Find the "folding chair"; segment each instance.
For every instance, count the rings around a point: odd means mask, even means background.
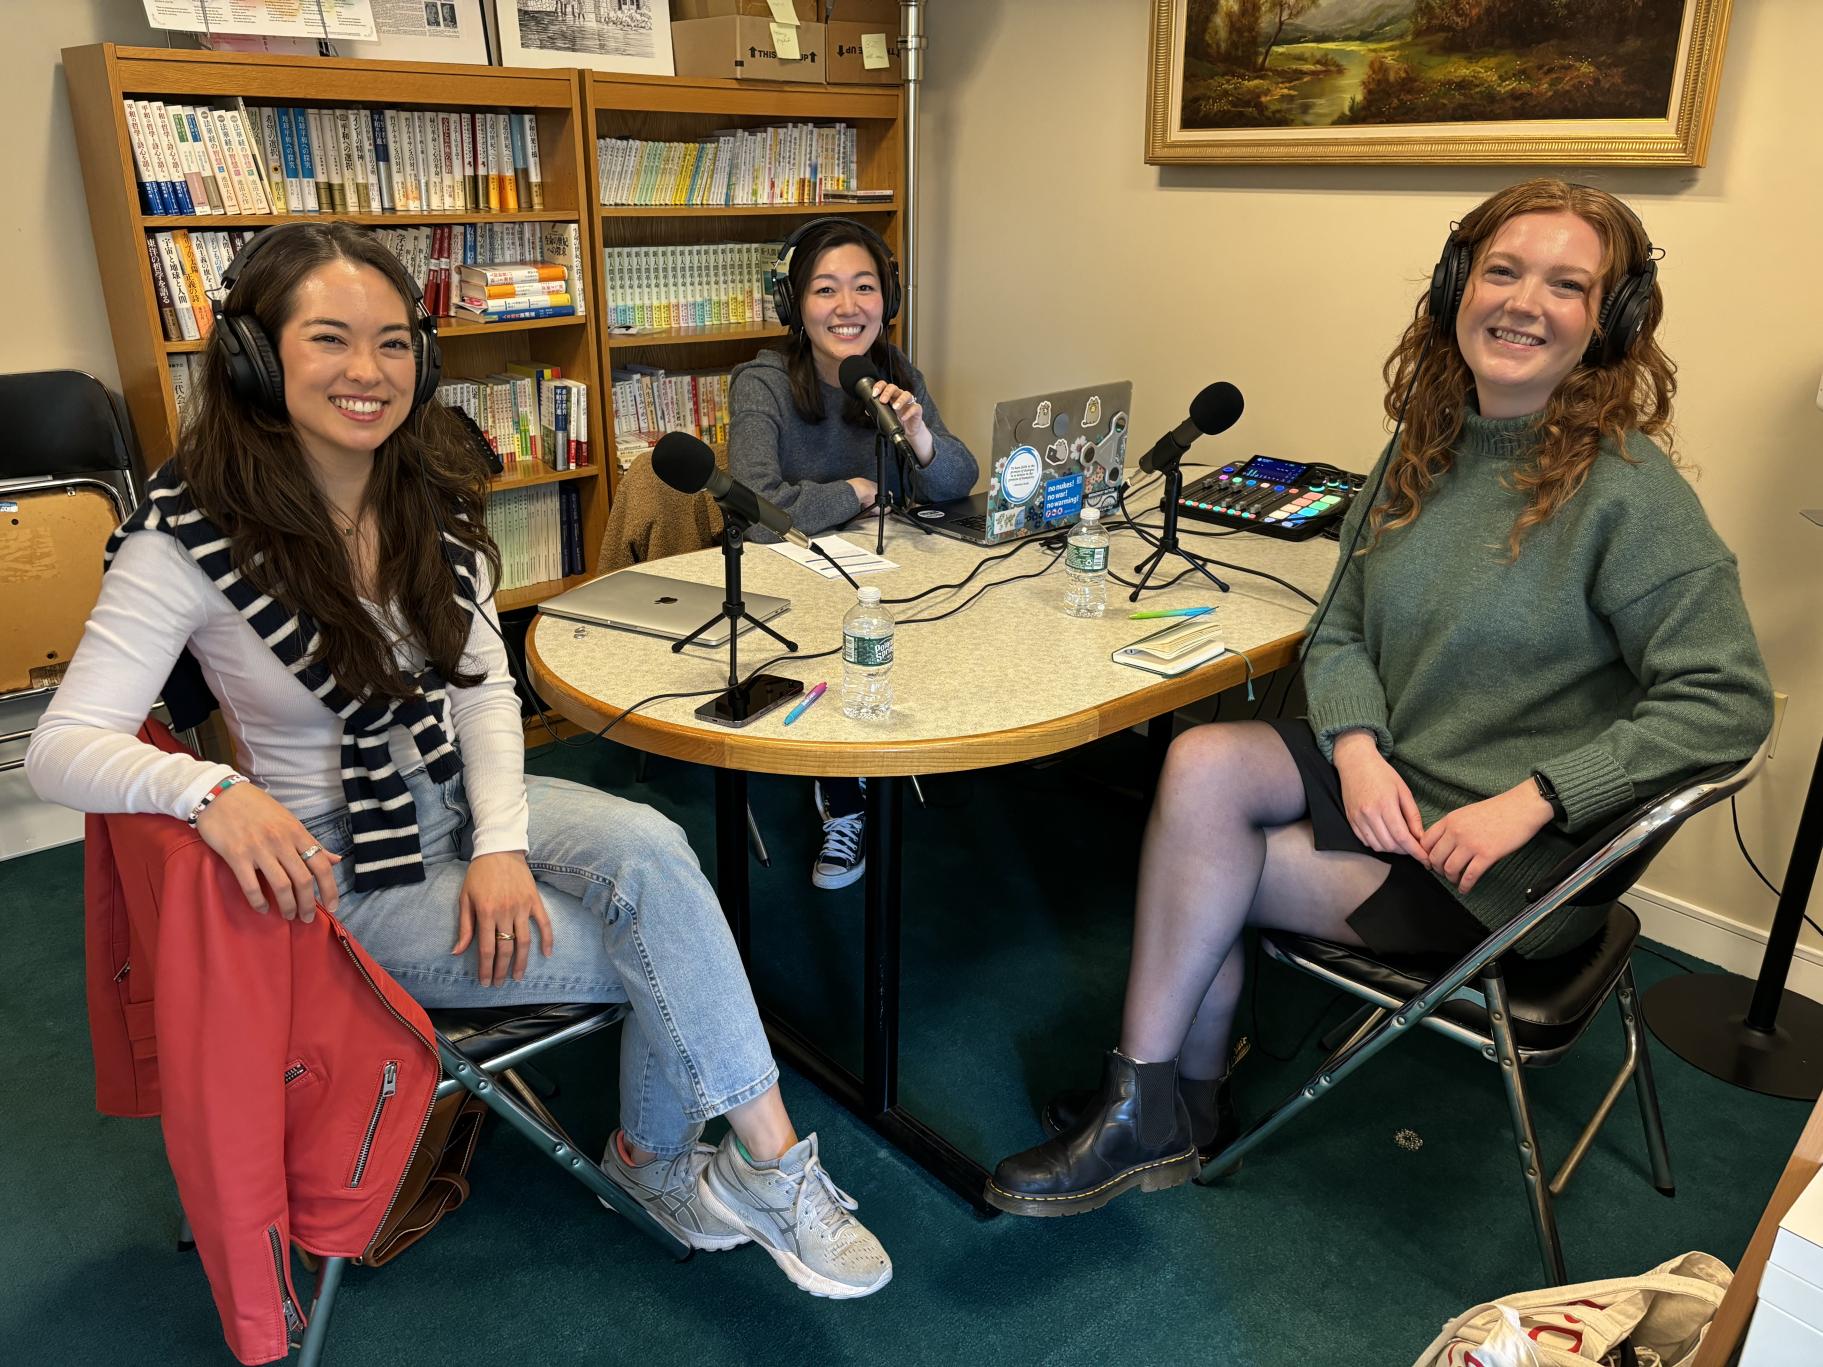
[[[563,1005],[452,1009],[429,1012],[444,1073],[435,1094],[438,1100],[466,1088],[543,1153],[679,1261],[688,1259],[693,1251],[650,1218],[642,1207],[606,1177],[595,1161],[579,1151],[567,1133],[514,1071],[545,1051],[595,1033],[623,1019],[628,1008],[620,1004],[571,1004]],[[334,1300],[347,1259],[331,1257],[322,1261],[299,1357],[299,1367],[317,1367],[322,1355]]]
[[[447,1009],[429,1013],[443,1075],[434,1095],[439,1099],[466,1088],[567,1173],[680,1262],[693,1251],[652,1219],[642,1207],[606,1177],[594,1160],[585,1155],[514,1071],[548,1050],[595,1033],[621,1020],[628,1010],[623,1004],[561,1004],[557,1005]],[[176,860],[214,860],[192,827],[164,815],[106,817],[114,862],[120,869],[162,868]],[[322,1259],[298,1359],[302,1367],[315,1367],[322,1357],[335,1297],[348,1259],[336,1257]],[[163,725],[149,720],[140,737],[164,749],[175,750],[178,744]],[[177,1235],[180,1250],[191,1246],[187,1219]]]
[[[1640,929],[1636,915],[1618,902],[1684,820],[1746,786],[1763,760],[1765,747],[1745,764],[1715,766],[1608,824],[1564,859],[1528,896],[1525,909],[1452,964],[1438,956],[1376,957],[1365,950],[1280,931],[1262,932],[1261,945],[1269,956],[1368,1003],[1358,1025],[1312,1076],[1206,1164],[1198,1180],[1205,1183],[1233,1171],[1249,1152],[1393,1042],[1423,1026],[1477,1049],[1499,1068],[1548,1285],[1568,1282],[1553,1207],[1630,1078],[1640,1105],[1653,1184],[1664,1195],[1674,1195],[1674,1184],[1629,957]],[[1569,1052],[1611,995],[1618,998],[1626,1046],[1622,1065],[1555,1177],[1547,1179],[1523,1079],[1523,1067],[1553,1064]],[[1607,905],[1607,923],[1588,944],[1554,959],[1528,960],[1508,952],[1527,934],[1561,909]]]

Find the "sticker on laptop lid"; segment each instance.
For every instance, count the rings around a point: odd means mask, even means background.
[[[1042,471],[1042,464],[1037,450],[1028,444],[1014,449],[1006,458],[1005,463],[999,474],[1001,489],[1010,504],[1022,505],[1029,501],[1038,487]]]
[[[1038,405],[1032,424],[1033,429],[1048,428],[1052,423],[1052,403],[1048,400],[1042,400]]]
[[[1096,427],[1101,420],[1102,408],[1102,402],[1099,395],[1091,395],[1086,403],[1081,425],[1084,429]]]

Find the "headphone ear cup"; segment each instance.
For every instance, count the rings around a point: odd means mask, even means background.
[[[788,270],[769,269],[767,277],[769,292],[779,324],[789,331],[795,330],[798,322],[795,307],[795,301],[792,296]]]
[[[223,330],[230,381],[238,394],[248,401],[277,414],[285,413],[284,384],[282,366],[266,332],[257,320],[246,314],[229,314],[219,318],[219,325]]]
[[[882,328],[889,326],[898,315],[902,302],[902,285],[897,261],[888,248],[886,254],[889,265],[888,276],[883,292]],[[882,238],[882,247],[886,246]]]
[[[439,340],[433,324],[426,321],[413,330],[413,343],[416,379],[412,402],[413,410],[426,405],[434,399],[440,382],[443,363]]]
[[[1468,244],[1459,242],[1453,232],[1447,241],[1434,270],[1427,298],[1427,315],[1435,325],[1452,328],[1464,296],[1472,257],[1472,249]]]
[[[1657,274],[1657,262],[1649,259],[1642,267],[1629,273],[1603,303],[1598,315],[1597,329],[1585,351],[1582,363],[1597,366],[1613,365],[1624,359],[1647,318]]]

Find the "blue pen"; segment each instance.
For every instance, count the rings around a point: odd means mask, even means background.
[[[819,682],[802,701],[790,710],[784,720],[784,725],[789,726],[794,722],[825,693],[827,686],[827,682]]]
[[[1136,611],[1129,614],[1129,620],[1142,620],[1172,617],[1185,617],[1202,615],[1215,610],[1210,606],[1193,607],[1158,610],[1148,610]]]

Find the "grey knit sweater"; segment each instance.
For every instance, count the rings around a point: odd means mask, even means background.
[[[853,425],[843,420],[844,395],[834,386],[822,385],[825,419],[815,424],[804,421],[793,406],[785,357],[770,349],[734,369],[730,385],[730,472],[790,514],[798,530],[813,535],[854,518],[861,506],[848,478],[876,479],[874,427]],[[930,465],[912,472],[914,492],[925,503],[966,497],[978,476],[978,465],[966,446],[945,426],[920,373],[914,370],[912,389],[935,443]],[[897,475],[890,455],[886,463],[888,488],[897,491]],[[754,539],[777,539],[760,529],[754,529]]]
[[[1635,433],[1625,455],[1605,449],[1574,499],[1524,539],[1518,559],[1509,561],[1508,534],[1527,497],[1507,486],[1535,443],[1532,417],[1494,421],[1470,414],[1450,471],[1438,481],[1416,520],[1341,566],[1305,668],[1310,723],[1326,756],[1339,732],[1371,728],[1430,824],[1452,809],[1504,792],[1538,770],[1552,783],[1568,816],[1491,869],[1462,902],[1490,929],[1522,908],[1526,890],[1593,828],[1702,767],[1751,756],[1771,725],[1771,689],[1743,601],[1735,559],[1713,531],[1692,489],[1655,444]],[[1558,917],[1521,947],[1535,957],[1571,947],[1594,929],[1592,915]],[[1341,531],[1345,547],[1367,509],[1357,505]]]

